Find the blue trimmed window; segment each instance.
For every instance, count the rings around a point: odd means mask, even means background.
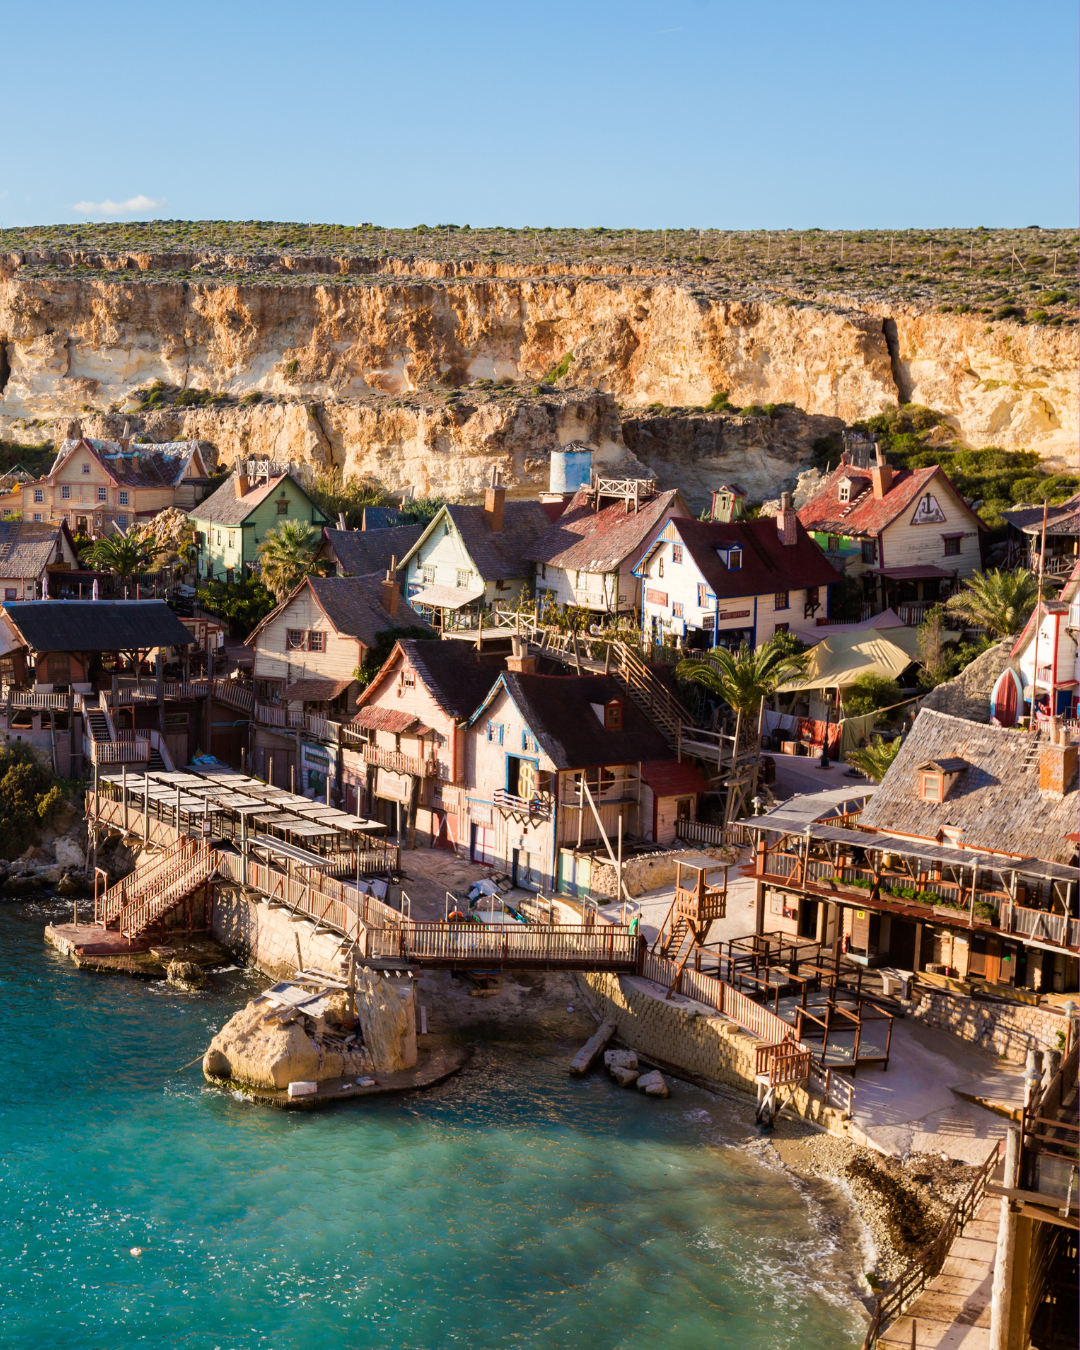
[[[490,743],[501,745],[503,744],[503,724],[489,721],[487,724],[487,738]]]

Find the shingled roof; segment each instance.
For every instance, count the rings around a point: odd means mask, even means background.
[[[233,474],[213,493],[192,509],[188,514],[190,520],[224,526],[240,526],[264,500],[270,497],[278,486],[286,481],[302,491],[289,475],[280,475],[251,488],[241,496],[236,495],[236,474]]]
[[[612,676],[553,676],[505,672],[492,684],[488,697],[473,716],[478,718],[502,686],[541,745],[558,769],[590,768],[672,758],[670,749],[662,735],[640,709],[624,693]],[[591,704],[606,704],[615,699],[622,701],[622,730],[606,730]]]
[[[725,523],[677,520],[674,526],[712,592],[721,600],[833,584],[840,580],[839,574],[801,524],[796,522],[796,544],[786,545],[781,541],[774,517]],[[716,549],[742,545],[742,566],[734,570],[727,568]]]
[[[392,628],[430,628],[421,616],[399,597],[397,614],[392,616],[382,603],[383,575],[377,573],[366,577],[306,577],[282,603],[259,623],[246,640],[248,646],[254,646],[257,635],[295,599],[305,587],[309,587],[317,603],[337,632],[355,638],[366,648],[374,647],[380,633]]]
[[[2,521],[0,525],[0,577],[26,580],[39,577],[50,562],[54,561],[59,537],[66,527],[61,523]]]
[[[155,444],[146,442],[122,442],[93,438],[68,438],[62,442],[47,477],[51,479],[71,454],[81,446],[89,450],[119,485],[126,487],[176,487],[189,473],[192,459],[200,449],[200,443],[195,440]],[[197,477],[206,471],[200,456]]]
[[[1063,863],[1071,862],[1076,848],[1064,837],[1076,828],[1079,800],[1075,778],[1062,800],[1040,794],[1038,757],[1030,764],[1031,733],[992,727],[923,708],[876,793],[862,812],[859,823],[876,830],[936,840],[944,825],[960,829],[962,846]],[[963,759],[971,766],[961,773],[941,804],[920,800],[918,766],[947,757]]]
[[[932,480],[939,476],[963,508],[983,530],[989,527],[971,510],[940,466],[934,465],[914,470],[893,470],[890,488],[881,499],[874,496],[871,470],[841,463],[818,490],[797,513],[799,520],[808,530],[849,536],[875,536],[915,504],[920,495],[929,489]],[[852,484],[849,502],[840,502],[839,485],[846,477]]]
[[[621,500],[611,502],[596,512],[591,507],[592,492],[588,487],[581,487],[576,493],[558,519],[535,543],[526,555],[529,560],[562,568],[598,572],[615,571],[629,557],[635,562],[669,509],[676,507],[682,516],[691,517],[690,512],[677,489],[662,492],[640,506],[635,512],[629,503]]]
[[[196,640],[163,600],[110,601],[43,600],[15,603],[5,607],[5,613],[29,648],[41,652],[73,652],[145,650],[159,646],[189,646]]]
[[[361,530],[340,530],[327,527],[324,532],[327,549],[346,575],[366,575],[389,568],[391,558],[400,561],[419,540],[424,531],[424,525],[404,525],[395,527]]]
[[[507,501],[504,505],[503,529],[493,532],[485,516],[484,506],[478,505],[449,504],[443,507],[426,528],[407,556],[411,556],[427,537],[438,529],[449,516],[480,576],[485,582],[521,578],[530,572],[527,562],[529,552],[538,538],[550,528],[551,520],[540,503],[533,501]]]
[[[1080,517],[1080,494],[1075,494],[1067,501],[1047,509],[1047,535],[1077,534]],[[1033,506],[1023,506],[1001,512],[1002,517],[1009,523],[1026,534],[1035,535],[1041,534],[1043,518],[1043,505]]]

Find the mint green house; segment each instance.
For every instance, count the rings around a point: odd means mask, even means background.
[[[201,579],[212,578],[225,579],[230,570],[237,579],[255,564],[259,546],[269,532],[287,520],[302,520],[320,529],[328,523],[327,518],[290,474],[256,479],[235,472],[223,485],[188,513],[195,532],[197,576]]]

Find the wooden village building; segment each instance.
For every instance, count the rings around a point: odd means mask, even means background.
[[[1067,502],[1046,507],[1045,516],[1046,545],[1043,566],[1044,575],[1051,578],[1069,576],[1080,552],[1080,494],[1074,494]],[[1007,542],[1006,567],[1026,567],[1034,571],[1039,571],[1044,523],[1044,509],[1042,505],[1026,505],[1001,512],[1007,524]]]
[[[1012,648],[1009,663],[997,679],[991,694],[991,714],[998,726],[1013,726],[1035,717],[1035,725],[1042,728],[1050,716],[1055,715],[1075,726],[1080,683],[1078,591],[1080,587],[1080,564],[1075,563],[1063,589],[1057,599],[1045,599],[1031,616]]]
[[[798,512],[799,520],[845,575],[861,579],[866,616],[893,607],[905,623],[921,623],[926,609],[951,593],[959,581],[982,569],[982,543],[986,525],[961,496],[940,466],[898,471],[887,463],[878,447],[876,463],[865,469],[847,461],[847,456]]]
[[[243,470],[235,472],[218,489],[189,512],[195,535],[197,577],[223,579],[245,575],[257,562],[258,550],[266,535],[286,521],[303,521],[320,529],[328,523],[325,515],[314,503],[297,480],[288,473],[260,472],[256,461]]]
[[[424,531],[423,525],[404,525],[356,530],[325,527],[318,557],[330,563],[337,576],[363,576],[385,571],[408,553],[419,540]]]
[[[124,530],[137,523],[145,523],[168,507],[187,511],[194,507],[207,481],[207,467],[198,441],[153,444],[126,440],[115,441],[85,438],[63,440],[47,476],[22,484],[23,521],[41,523],[65,521],[74,535],[97,536]]]
[[[801,810],[798,798],[748,823],[760,838],[756,857],[758,932],[773,931],[818,941],[863,964],[922,974],[962,993],[978,986],[1007,999],[1013,991],[1060,992],[1077,990],[1080,925],[1077,906],[1077,748],[1075,736],[1053,723],[1044,739],[923,709],[881,784],[861,811],[824,821]]]
[[[634,570],[640,580],[642,629],[653,642],[672,637],[690,648],[737,647],[745,640],[752,649],[795,624],[829,614],[829,588],[841,578],[799,521],[785,493],[780,514],[774,519],[711,521],[672,518],[660,529]]]
[[[0,599],[6,604],[43,599],[47,594],[54,598],[63,593],[65,580],[79,570],[79,560],[70,530],[65,521],[48,523],[25,521],[0,521]],[[91,583],[88,579],[86,583],[88,592]]]

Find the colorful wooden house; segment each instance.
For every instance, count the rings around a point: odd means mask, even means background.
[[[318,508],[298,482],[288,473],[254,477],[245,472],[234,472],[227,481],[189,513],[195,532],[197,577],[225,579],[229,574],[240,577],[256,563],[259,546],[270,532],[286,521],[304,521],[320,529],[328,523],[325,514]]]

